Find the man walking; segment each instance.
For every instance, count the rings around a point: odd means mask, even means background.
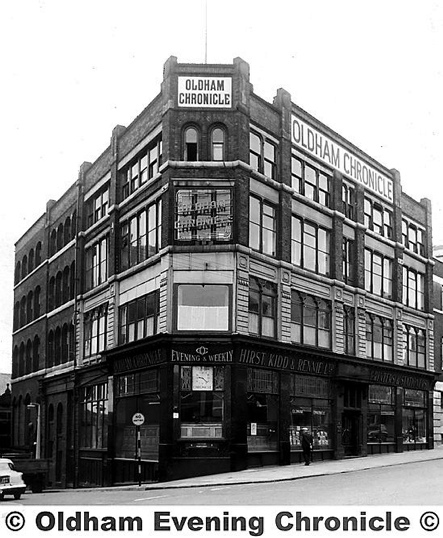
[[[305,461],[305,465],[309,465],[311,461],[312,452],[313,446],[313,438],[311,434],[309,433],[308,428],[302,428],[302,434],[301,443],[303,452],[303,456]]]

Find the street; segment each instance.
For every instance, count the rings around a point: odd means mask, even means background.
[[[443,459],[329,475],[279,482],[185,488],[157,489],[146,490],[145,487],[129,489],[119,488],[100,490],[64,490],[38,494],[26,493],[19,502],[7,496],[3,501],[3,505],[15,506],[24,505],[215,505],[374,505],[442,505],[441,480],[443,473]]]

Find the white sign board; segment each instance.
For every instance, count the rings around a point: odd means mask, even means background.
[[[135,413],[132,418],[132,421],[134,425],[139,426],[143,425],[145,421],[145,418],[143,414],[138,412],[139,413]]]
[[[178,107],[209,108],[232,108],[232,81],[231,77],[207,77],[189,76],[191,77],[180,76],[178,79]]]
[[[362,184],[377,195],[392,203],[394,194],[393,191],[393,180],[380,172],[348,150],[306,123],[293,114],[291,122],[292,123],[291,134],[292,143],[343,174],[347,177],[357,182]]]

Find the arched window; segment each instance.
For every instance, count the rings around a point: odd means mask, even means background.
[[[55,332],[54,345],[54,364],[58,366],[61,362],[61,331],[60,327],[57,327]]]
[[[75,295],[75,262],[74,260],[71,264],[70,271],[70,281],[69,286],[70,294],[68,298],[73,299]]]
[[[12,369],[12,377],[15,378],[18,376],[18,370],[19,352],[17,344],[14,348],[13,352]]]
[[[64,224],[60,223],[57,230],[57,251],[64,247],[64,230],[63,225]]]
[[[25,369],[25,374],[27,374],[31,372],[32,366],[32,343],[30,339],[28,339],[26,347]]]
[[[18,300],[15,304],[14,309],[13,328],[15,330],[17,330],[20,326],[20,303]]]
[[[40,315],[40,293],[41,291],[40,286],[37,286],[34,293],[34,319],[37,319]]]
[[[34,304],[33,299],[33,294],[32,290],[28,293],[27,300],[27,314],[26,312],[27,323],[29,323],[34,320],[33,319],[33,308]]]
[[[213,161],[221,161],[225,160],[225,134],[223,129],[219,128],[215,128],[212,132],[211,141],[211,156]]]
[[[61,362],[64,363],[68,361],[69,347],[69,336],[68,325],[64,324],[62,329],[61,346]]]
[[[189,127],[185,130],[184,139],[184,157],[185,161],[197,161],[199,156],[198,145],[198,133],[195,127]]]
[[[41,263],[41,255],[42,245],[40,241],[37,244],[35,251],[35,265],[36,267],[40,265]]]
[[[18,375],[20,376],[24,375],[25,365],[25,346],[23,342],[22,342],[19,349],[19,356]]]
[[[15,271],[15,275],[14,282],[16,284],[20,281],[21,277],[21,263],[19,260],[16,265]]]
[[[50,247],[49,252],[50,256],[54,255],[57,251],[57,232],[54,228],[51,233],[50,240]]]
[[[26,255],[25,255],[22,260],[22,264],[21,275],[22,279],[26,277],[28,273],[28,260]]]
[[[75,328],[73,323],[71,321],[69,328],[69,335],[68,360],[74,360],[76,351],[75,346]]]
[[[51,277],[50,282],[49,280],[48,299],[48,307],[49,311],[53,310],[55,306],[55,277]]]
[[[77,229],[77,214],[75,210],[72,215],[71,224],[71,238],[74,239],[76,235]]]
[[[63,272],[62,294],[62,301],[63,303],[67,302],[70,298],[70,270],[68,266],[66,266]]]
[[[70,217],[67,217],[65,221],[64,228],[64,244],[68,244],[70,242],[71,238],[71,221]]]
[[[47,364],[49,368],[53,366],[54,366],[54,332],[50,330],[48,335],[48,339],[47,360]]]
[[[20,306],[20,327],[24,326],[26,323],[26,305],[27,301],[25,296],[24,296],[21,301]]]
[[[62,302],[62,278],[63,276],[61,271],[59,271],[56,276],[55,289],[55,307],[61,306]]]
[[[30,274],[33,270],[35,266],[34,250],[31,247],[28,258],[28,271]]]
[[[37,372],[39,369],[39,354],[40,340],[37,334],[34,338],[33,342],[32,359],[32,371]]]

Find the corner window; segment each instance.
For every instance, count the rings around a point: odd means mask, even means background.
[[[183,284],[178,286],[177,291],[177,330],[182,331],[228,331],[230,324],[230,287],[226,285],[210,284]]]
[[[184,137],[184,157],[185,161],[197,161],[199,156],[198,145],[198,133],[195,127],[189,127],[185,130]]]

